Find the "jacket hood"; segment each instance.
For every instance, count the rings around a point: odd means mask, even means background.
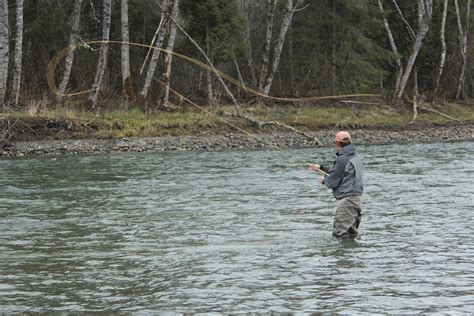
[[[336,153],[338,157],[339,156],[343,155],[347,156],[350,156],[355,154],[356,152],[356,148],[354,144],[351,144],[344,147]]]

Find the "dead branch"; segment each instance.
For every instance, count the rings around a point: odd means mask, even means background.
[[[443,113],[434,109],[433,109],[426,107],[422,106],[419,106],[420,109],[437,114],[444,117],[462,124],[464,123],[460,120]]]
[[[405,97],[405,101],[410,104],[412,104],[413,108],[414,115],[412,121],[407,124],[412,124],[416,120],[418,113],[418,109],[419,109],[436,114],[444,117],[457,122],[461,124],[463,124],[464,123],[460,120],[446,114],[434,109],[427,107],[421,105],[424,103],[420,102],[418,103],[415,98],[412,100],[407,97]]]
[[[418,115],[417,104],[416,98],[414,98],[413,105],[413,117],[412,121],[407,124],[413,124],[416,120]]]
[[[11,119],[10,115],[5,115],[7,116],[3,119],[5,126],[3,127],[2,134],[0,140],[0,144],[6,144],[13,136],[13,134],[11,132],[15,125],[17,124],[18,120],[19,119],[14,119],[12,123],[12,117]]]
[[[405,18],[401,10],[396,1],[397,0],[392,0],[393,3],[396,8],[398,13],[403,21],[409,33],[412,40],[416,39],[414,38],[416,37],[414,32],[413,29]]]
[[[371,105],[377,105],[381,106],[383,104],[376,102],[370,102],[360,101],[346,100],[342,100],[339,102],[347,104],[354,104]]]
[[[287,129],[292,131],[298,134],[303,136],[310,141],[316,145],[317,145],[321,144],[318,138],[301,131],[289,125],[276,121],[271,121],[263,122],[265,121],[260,121],[254,118],[241,113],[236,114],[227,112],[222,113],[227,116],[242,118],[256,125],[260,129],[265,126],[275,126]]]

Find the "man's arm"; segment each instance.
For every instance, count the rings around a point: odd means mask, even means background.
[[[320,170],[321,170],[328,174],[332,173],[334,170],[330,170],[333,168],[326,167],[322,165],[320,165]]]
[[[337,187],[341,183],[344,173],[346,164],[350,159],[349,157],[345,156],[341,156],[339,157],[338,157],[334,166],[329,171],[329,175],[325,177],[322,183],[328,187],[329,188],[333,189]]]
[[[327,174],[333,172],[332,168],[328,168],[318,164],[309,164],[309,170],[319,172],[323,171],[321,172]]]

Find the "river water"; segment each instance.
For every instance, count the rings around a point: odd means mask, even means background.
[[[330,236],[336,204],[329,191],[318,184],[318,177],[292,159],[272,150],[48,157],[0,160],[0,312],[113,312],[150,313],[158,311],[191,312],[290,312],[389,313],[474,312],[474,272],[473,203],[474,189],[474,142],[364,146],[358,147],[365,164],[365,190],[361,236],[354,242],[339,242]],[[291,155],[311,162],[332,162],[334,154],[333,148],[289,149]]]

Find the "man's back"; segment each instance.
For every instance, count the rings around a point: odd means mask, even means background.
[[[331,169],[328,177],[324,181],[325,185],[333,190],[333,194],[336,199],[340,199],[349,196],[353,196],[362,195],[363,191],[363,179],[362,181],[363,173],[362,162],[360,158],[356,153],[355,145],[350,144],[338,151],[338,156],[334,165]]]

